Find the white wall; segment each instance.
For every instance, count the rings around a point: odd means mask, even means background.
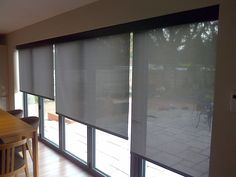
[[[0,108],[5,109],[8,105],[7,106],[8,90],[9,90],[8,87],[8,69],[7,46],[5,45],[0,45]]]
[[[229,111],[230,95],[231,91],[236,90],[236,80],[234,77],[236,74],[236,47],[235,43],[236,39],[236,1],[232,0],[224,0],[220,7],[219,28],[218,54],[216,66],[216,78],[215,105],[213,127],[212,141],[211,158],[210,171],[211,177],[236,177],[236,114]]]

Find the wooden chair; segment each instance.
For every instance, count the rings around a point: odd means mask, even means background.
[[[30,116],[28,117],[24,117],[19,120],[21,120],[32,126],[33,128],[37,129],[39,125],[39,117],[34,116]]]
[[[23,171],[25,172],[25,176],[28,177],[29,177],[28,167],[26,155],[26,145],[27,139],[23,139],[15,142],[4,144],[0,144],[0,158],[1,156],[0,165],[0,177],[8,177],[13,176],[18,177],[19,174]],[[22,150],[22,156],[18,153],[16,153],[15,148],[21,148]]]
[[[19,119],[30,125],[34,128],[37,129],[39,125],[39,119],[40,121],[39,117],[34,116],[30,116],[28,117],[24,117]],[[26,150],[29,150],[29,153],[31,157],[31,159],[33,159],[32,150],[31,144],[31,140],[28,139],[27,142],[26,146]],[[4,143],[8,143],[12,141],[12,138],[4,138],[6,139],[1,140],[0,138],[0,145],[2,141],[3,144]],[[16,148],[16,151],[18,152],[22,151],[18,148]],[[14,141],[15,139],[15,137],[13,137]],[[15,116],[17,115],[11,114]],[[25,138],[24,136],[23,138]]]
[[[33,128],[37,129],[39,125],[39,119],[40,121],[39,117],[33,116],[26,117],[22,117],[23,113],[23,110],[19,109],[14,109],[16,110],[11,110],[7,111],[7,112],[16,117],[20,118],[20,120],[21,120],[32,126]],[[32,141],[28,140],[27,141],[26,147],[28,151],[29,149],[29,153],[31,157],[31,159],[33,159],[32,152],[31,142]],[[19,151],[19,148],[16,150]]]
[[[39,117],[34,116],[30,116],[28,117],[24,117],[19,120],[21,120],[32,126],[33,128],[37,129],[39,126],[39,119],[40,121]],[[28,151],[29,149],[29,154],[30,154],[32,161],[33,159],[32,151],[31,140],[28,139],[27,142],[26,147]]]

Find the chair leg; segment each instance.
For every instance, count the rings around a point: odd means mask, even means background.
[[[26,146],[29,152],[31,159],[33,160],[32,150],[29,140],[27,140],[27,142]]]
[[[196,128],[198,128],[200,121],[202,113],[199,113],[198,115],[198,119],[197,123]]]
[[[26,148],[28,140],[25,145],[23,147],[23,156],[25,164],[25,169],[24,167],[25,175],[27,177],[29,177],[28,165],[26,151],[27,146]]]
[[[25,172],[25,176],[28,177],[29,177],[28,165],[26,163]]]

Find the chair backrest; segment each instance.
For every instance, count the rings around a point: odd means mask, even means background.
[[[40,121],[39,117],[33,116],[28,116],[30,117],[25,117],[21,118],[21,120],[27,123],[33,127],[33,128],[37,129],[39,125],[39,119]]]
[[[17,118],[21,118],[23,115],[23,110],[19,109],[14,109],[16,110],[8,110],[7,112],[14,116],[19,117]]]
[[[24,140],[19,140],[19,141],[6,144],[0,144],[0,154],[1,158],[0,163],[0,177],[3,177],[17,174],[19,171],[24,169],[27,164],[26,155],[26,145],[27,139],[22,139]],[[16,153],[15,149],[19,147],[20,148],[22,148],[22,152],[23,156],[21,159],[20,157],[21,163],[17,162],[18,158],[16,160]]]

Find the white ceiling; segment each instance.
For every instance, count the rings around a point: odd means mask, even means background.
[[[12,32],[16,30],[24,27],[41,21],[46,19],[63,13],[71,10],[88,4],[98,0],[0,0],[0,34],[4,34]]]

